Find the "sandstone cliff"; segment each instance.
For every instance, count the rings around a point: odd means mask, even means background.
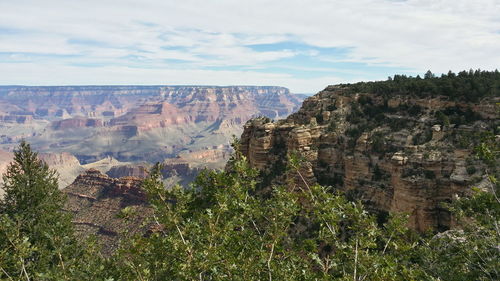
[[[475,103],[453,101],[445,97],[418,98],[405,95],[384,96],[371,93],[355,93],[347,86],[330,86],[314,96],[305,100],[301,109],[284,120],[274,122],[266,118],[257,118],[246,123],[241,139],[241,150],[251,164],[262,171],[264,183],[284,184],[290,179],[301,185],[295,173],[284,173],[288,153],[297,153],[305,160],[301,167],[301,173],[308,182],[332,186],[346,193],[349,198],[362,200],[373,211],[378,213],[381,221],[390,212],[405,212],[410,214],[409,226],[421,231],[431,228],[440,230],[449,228],[453,223],[448,212],[442,207],[442,203],[451,201],[456,196],[461,196],[469,192],[471,185],[485,186],[489,183],[482,173],[484,166],[472,156],[474,144],[479,140],[483,131],[495,129],[499,125],[498,112],[494,105],[499,101],[498,97],[489,97]]]

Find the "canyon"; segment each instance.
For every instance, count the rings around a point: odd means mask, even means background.
[[[93,168],[116,177],[131,175],[145,177],[144,169],[149,169],[151,164],[171,159],[169,165],[188,165],[188,169],[183,169],[171,177],[187,182],[183,177],[191,178],[196,171],[204,167],[223,168],[226,156],[231,149],[230,144],[233,135],[240,135],[245,122],[255,116],[265,116],[276,119],[283,118],[297,110],[305,96],[291,94],[288,89],[282,87],[266,86],[114,86],[0,86],[0,149],[5,152],[0,155],[0,170],[11,160],[11,153],[22,138],[28,141],[36,151],[41,152],[40,157],[59,172],[61,188],[67,186],[83,171]]]
[[[427,98],[409,95],[388,95],[353,90],[349,85],[329,86],[315,95],[304,100],[302,107],[298,108],[301,98],[291,95],[285,88],[271,87],[166,87],[156,93],[148,87],[149,98],[139,98],[139,89],[133,90],[127,100],[125,91],[99,99],[100,94],[91,92],[95,99],[87,99],[87,105],[77,108],[71,103],[61,103],[42,111],[33,110],[32,102],[23,101],[28,107],[17,106],[18,111],[11,114],[27,114],[29,121],[14,124],[35,130],[27,139],[43,152],[38,156],[60,173],[60,187],[68,195],[67,211],[73,213],[78,235],[85,237],[96,235],[101,241],[106,255],[113,252],[124,235],[149,232],[154,226],[143,226],[142,222],[151,212],[144,192],[140,186],[155,161],[162,164],[161,173],[167,187],[177,184],[187,186],[203,168],[222,169],[231,154],[229,142],[231,135],[240,133],[239,150],[252,166],[260,171],[260,187],[263,192],[272,185],[286,185],[291,192],[315,184],[333,187],[332,191],[343,193],[351,200],[360,200],[370,212],[377,214],[379,223],[383,223],[392,212],[409,214],[409,226],[418,231],[437,230],[441,231],[453,228],[454,220],[443,204],[471,194],[471,185],[487,191],[493,185],[485,172],[485,165],[475,158],[473,148],[485,133],[499,127],[497,96],[488,97],[476,102],[467,102],[437,95]],[[0,154],[0,171],[5,171],[7,160],[13,156],[8,147],[20,136],[12,136],[10,141],[4,142]],[[103,135],[114,141],[105,151],[101,145]],[[300,159],[295,171],[290,168],[290,157]],[[124,212],[135,214],[132,219],[123,220]],[[41,130],[30,122],[44,123]],[[43,145],[50,139],[55,140],[54,145]]]
[[[59,179],[59,187],[67,196],[66,210],[74,215],[75,229],[82,238],[97,234],[104,253],[108,254],[115,250],[126,229],[131,234],[145,230],[140,227],[142,220],[152,212],[147,206],[145,194],[140,189],[141,183],[155,162],[161,162],[164,182],[167,187],[179,184],[186,186],[204,169],[222,169],[231,153],[230,144],[234,135],[240,135],[247,120],[257,116],[265,116],[277,119],[285,117],[299,108],[304,96],[291,94],[288,89],[280,87],[232,86],[225,87],[205,86],[60,86],[48,87],[0,86],[0,173],[5,173],[20,139],[28,141],[41,159],[57,172]],[[140,216],[126,222],[119,217],[125,208],[132,210]],[[0,187],[0,198],[3,191]]]

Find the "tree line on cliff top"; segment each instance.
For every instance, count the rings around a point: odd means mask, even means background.
[[[448,73],[437,76],[430,71],[425,74],[423,78],[419,76],[414,77],[403,75],[395,75],[384,81],[362,82],[343,85],[348,87],[349,91],[356,92],[365,92],[377,94],[385,96],[402,95],[409,95],[417,97],[424,98],[437,95],[447,97],[451,100],[470,102],[476,102],[485,97],[496,97],[500,96],[500,74],[499,70],[491,71],[471,70],[467,71],[462,71],[457,74],[450,71]]]

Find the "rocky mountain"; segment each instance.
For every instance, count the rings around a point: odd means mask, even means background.
[[[51,168],[56,170],[59,176],[59,187],[63,188],[71,184],[78,175],[86,169],[81,165],[76,157],[71,154],[66,152],[61,153],[40,153],[39,158],[48,164]]]
[[[490,183],[484,172],[484,166],[473,156],[473,147],[490,131],[498,131],[500,123],[498,105],[500,98],[497,94],[486,96],[470,101],[448,95],[433,94],[417,95],[396,91],[388,95],[386,90],[374,90],[376,83],[371,90],[363,91],[356,85],[344,85],[332,86],[305,100],[301,109],[284,120],[276,121],[266,118],[254,119],[246,123],[239,147],[252,166],[262,171],[264,185],[294,182],[296,187],[304,184],[297,173],[285,171],[284,167],[288,165],[287,154],[297,154],[302,160],[300,172],[308,184],[318,183],[331,186],[345,193],[349,198],[361,200],[373,211],[379,214],[379,218],[382,222],[389,212],[407,212],[410,216],[409,224],[412,228],[422,231],[429,229],[445,230],[453,226],[453,220],[442,204],[469,193],[472,185],[486,189]]]
[[[67,152],[76,156],[82,164],[93,162],[111,156],[120,161],[141,161],[154,162],[175,156],[184,149],[201,150],[228,143],[233,134],[239,135],[245,122],[252,117],[265,116],[272,118],[283,118],[297,109],[304,97],[292,94],[284,87],[231,86],[226,87],[198,86],[70,86],[44,87],[4,86],[0,89],[0,148],[11,150],[21,138],[27,139],[40,152]]]

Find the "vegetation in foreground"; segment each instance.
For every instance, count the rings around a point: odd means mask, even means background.
[[[500,230],[497,225],[500,217],[499,185],[494,175],[490,175],[496,190],[486,191],[476,190],[474,196],[458,200],[450,208],[458,218],[458,229],[435,235],[421,235],[406,229],[404,216],[394,215],[381,227],[359,202],[349,202],[340,194],[321,186],[307,186],[298,192],[290,192],[286,187],[274,187],[271,194],[264,196],[256,192],[258,174],[237,152],[230,161],[231,170],[222,172],[208,171],[199,176],[191,189],[174,188],[167,191],[163,186],[157,166],[144,184],[155,212],[149,223],[149,234],[125,239],[120,250],[110,257],[103,257],[92,241],[76,241],[70,220],[71,216],[61,210],[65,199],[58,189],[55,173],[39,160],[28,144],[23,142],[15,153],[15,158],[4,177],[5,198],[1,201],[0,228],[0,279],[5,280],[498,280]],[[498,158],[498,143],[487,139],[478,149],[478,156],[488,163],[493,172]],[[293,158],[291,172],[298,172],[299,161]]]

